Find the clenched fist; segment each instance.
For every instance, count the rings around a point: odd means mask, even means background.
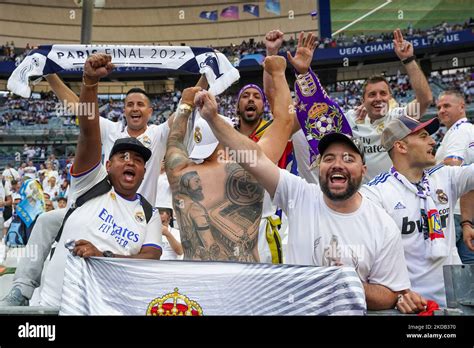
[[[267,72],[271,75],[280,74],[284,74],[287,64],[285,59],[281,56],[267,56],[264,61],[263,64],[265,71]]]
[[[97,82],[101,78],[107,76],[113,70],[114,66],[111,62],[111,57],[110,55],[99,53],[101,54],[94,54],[88,57],[84,65],[84,78],[87,78],[88,81]]]

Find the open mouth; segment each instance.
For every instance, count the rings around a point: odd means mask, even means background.
[[[335,173],[331,175],[330,178],[329,177],[331,183],[336,184],[342,184],[346,183],[348,179],[347,176],[344,175],[340,173]]]
[[[132,118],[130,119],[135,120],[139,120],[141,118],[141,114],[133,114],[129,116]]]
[[[123,172],[123,175],[125,182],[129,182],[130,183],[134,181],[135,175],[136,175],[134,170],[130,169],[128,169]]]
[[[256,112],[257,108],[254,104],[249,104],[245,109],[246,112],[248,112],[252,113]]]
[[[380,111],[384,109],[386,106],[386,104],[384,103],[375,103],[371,105],[373,106],[372,107],[376,110]]]

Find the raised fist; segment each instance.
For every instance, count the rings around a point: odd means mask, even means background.
[[[194,106],[194,101],[196,93],[197,93],[203,89],[200,87],[190,87],[185,89],[184,88],[182,95],[182,102],[192,106]]]
[[[265,44],[267,51],[267,55],[274,55],[278,54],[278,52],[281,46],[282,46],[284,34],[279,30],[273,30],[269,32],[268,32],[265,37]]]
[[[287,64],[285,59],[281,56],[267,56],[264,61],[263,64],[265,71],[272,75],[280,73],[284,74]]]
[[[97,80],[110,74],[114,67],[114,66],[111,62],[111,56],[106,54],[98,53],[100,54],[94,54],[88,57],[84,65],[84,76],[89,78],[93,80]]]
[[[214,117],[218,117],[217,108],[217,103],[214,97],[210,92],[204,90],[199,92],[195,96],[194,103],[199,109],[201,116],[207,121],[211,120]]]

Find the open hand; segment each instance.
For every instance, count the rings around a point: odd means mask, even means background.
[[[400,29],[396,29],[393,33],[394,37],[393,44],[394,42],[394,50],[396,54],[399,58],[401,60],[405,59],[414,55],[414,51],[413,46],[409,41],[405,40],[404,39]]]
[[[289,51],[287,53],[288,60],[299,74],[305,74],[309,70],[313,57],[314,52],[318,43],[316,37],[313,33],[309,33],[305,39],[304,32],[300,32],[298,40],[297,49],[293,57]]]

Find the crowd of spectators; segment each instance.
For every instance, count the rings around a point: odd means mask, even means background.
[[[64,113],[64,109],[58,109],[58,101],[53,93],[42,93],[40,99],[28,99],[13,97],[7,98],[4,102],[0,101],[0,129],[9,129],[15,121],[18,126],[45,125],[53,119],[59,120],[54,123],[55,127],[59,124],[65,127],[77,127],[74,115]],[[432,86],[438,86],[440,90],[457,89],[464,93],[467,105],[474,101],[474,68],[461,70],[450,73],[433,72],[429,78],[429,82]],[[363,81],[359,80],[352,81],[341,81],[324,87],[346,112],[361,104],[360,95]],[[154,124],[160,124],[166,121],[169,116],[176,107],[181,96],[179,91],[159,94],[152,97],[151,101],[154,112],[150,121]],[[402,103],[408,102],[414,98],[411,86],[407,76],[398,72],[397,76],[387,76],[388,81],[395,99]],[[99,107],[100,115],[113,121],[123,121],[122,115],[124,106],[123,99],[110,99],[99,99]],[[219,113],[235,120],[236,110],[236,95],[226,92],[217,97]]]
[[[431,28],[426,29],[414,28],[410,23],[407,28],[402,30],[403,36],[409,39],[420,37],[427,37],[428,41],[434,43],[441,42],[445,34],[470,28],[474,28],[474,20],[472,17],[463,24],[452,24],[445,21]],[[318,49],[342,47],[365,44],[375,42],[391,41],[393,38],[393,32],[387,32],[367,35],[363,33],[356,35],[347,35],[343,32],[333,38],[321,38]],[[231,62],[245,55],[252,54],[265,54],[265,45],[263,41],[256,41],[252,39],[242,41],[240,44],[233,44],[223,47],[214,47],[227,56]],[[14,61],[19,64],[23,59],[31,50],[30,44],[27,44],[26,48],[22,49],[16,48],[14,42],[10,41],[0,47],[0,61]],[[280,50],[284,52],[295,49],[297,42],[296,34],[292,34],[289,39],[284,41]]]

